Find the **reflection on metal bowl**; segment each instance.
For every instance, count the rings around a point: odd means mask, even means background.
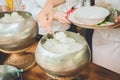
[[[4,12],[0,13],[0,51],[3,51],[1,52],[12,54],[9,56],[8,57],[6,61],[4,61],[4,64],[8,64],[16,67],[22,69],[26,70],[32,67],[35,63],[34,54],[28,53],[30,52],[25,52],[25,50],[33,45],[33,43],[35,43],[38,33],[38,25],[37,23],[33,18],[31,13],[23,11],[14,11],[10,12]],[[20,19],[21,18],[23,19]]]
[[[60,53],[52,52],[48,49],[46,49],[43,45],[46,41],[47,39],[51,39],[53,38],[53,34],[51,35],[45,35],[41,40],[38,45],[36,49],[36,55],[35,53],[36,60],[38,64],[48,75],[49,76],[55,79],[64,78],[64,80],[71,80],[71,78],[73,78],[77,75],[78,75],[79,72],[82,68],[83,70],[83,67],[89,63],[91,58],[91,54],[88,46],[87,43],[83,37],[78,34],[72,32],[66,31],[65,30],[65,34],[68,34],[66,35],[74,39],[75,39],[76,42],[83,46],[83,48],[82,48],[78,51],[76,51],[72,53],[71,52],[67,53]],[[54,45],[52,46],[50,47],[52,47],[56,46]],[[69,79],[66,79],[67,78]]]
[[[0,21],[0,49],[3,51],[8,51],[9,54],[9,51],[18,51],[26,48],[33,44],[35,42],[37,34],[38,34],[38,31],[37,22],[35,21],[30,13],[22,11],[16,11],[18,14],[24,18],[24,20],[17,22],[12,22],[8,23]],[[2,12],[4,13],[0,13],[0,18],[1,18],[6,14],[11,14],[14,12]],[[18,19],[17,17],[14,19]]]

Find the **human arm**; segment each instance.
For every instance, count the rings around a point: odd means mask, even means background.
[[[70,24],[71,22],[66,18],[67,14],[64,12],[55,12],[54,15],[54,19],[57,20],[62,23],[66,24]]]
[[[111,28],[120,28],[120,15],[114,20],[115,24],[111,26],[109,27]]]
[[[6,6],[0,5],[0,8],[2,12],[10,11],[9,10],[7,6]]]
[[[120,4],[120,0],[104,0],[104,1],[103,0],[97,0],[95,1],[95,4],[97,6],[105,7],[105,8],[111,8],[118,11],[118,12],[114,12],[115,16],[116,17],[116,15],[120,14],[120,5],[119,4]],[[119,23],[120,24],[120,15],[117,18],[113,18],[116,19],[114,21],[115,24],[114,25],[110,26],[110,28],[117,28],[120,27]],[[119,12],[119,13],[118,12]],[[117,13],[117,14],[116,14]]]
[[[67,0],[47,0],[46,4],[50,4],[54,7],[59,5],[65,2]]]
[[[70,10],[73,8],[77,8],[79,3],[80,6],[82,4],[78,1],[80,0],[66,0],[66,2],[65,3],[61,5],[56,7],[54,13],[54,19],[58,20],[60,22],[70,24],[71,23],[67,18],[68,15],[69,17],[69,13],[70,13],[75,10]]]
[[[120,5],[120,0],[117,0],[113,1],[109,1],[108,4],[109,3],[108,7],[111,13],[112,13],[110,17],[112,17],[109,19],[113,19],[113,20],[115,24],[109,27],[110,28],[120,28],[120,7],[119,3]],[[107,2],[106,2],[106,3],[107,3]]]
[[[1,2],[0,0],[0,8],[2,12],[9,11],[9,9],[6,2],[4,1],[6,0],[2,0]]]
[[[24,11],[26,7],[26,5],[25,4],[21,4],[20,6],[20,10]]]
[[[52,32],[51,27],[54,16],[54,10],[53,12],[54,7],[60,4],[61,4],[67,0],[47,0],[47,1],[40,12],[38,16],[38,19],[42,26],[45,27],[49,34],[50,33]]]

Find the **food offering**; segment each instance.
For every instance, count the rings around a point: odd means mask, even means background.
[[[67,16],[68,20],[69,20],[74,24],[80,27],[94,29],[105,29],[110,27],[108,26],[114,25],[114,20],[119,14],[120,13],[116,10],[111,8],[110,9],[106,9],[101,7],[91,6],[87,7],[83,7],[76,9],[70,13],[68,17]]]
[[[48,34],[44,36],[38,44],[37,49],[36,47],[36,52],[35,54],[36,60],[38,64],[48,75],[54,79],[58,79],[58,80],[62,78],[62,79],[66,80],[70,80],[74,78],[78,75],[79,71],[83,69],[83,67],[87,65],[90,62],[91,58],[91,54],[87,43],[83,37],[78,33],[71,32],[67,31],[63,32],[59,31],[61,32],[56,32],[53,34]]]
[[[33,66],[35,63],[34,55],[30,52],[26,52],[26,50],[32,46],[36,41],[37,39],[36,40],[38,33],[38,27],[37,23],[32,16],[32,14],[28,12],[24,11],[12,11],[8,12],[4,12],[0,13],[0,51],[7,54],[11,54],[4,62],[3,64],[11,65],[21,69],[26,70]]]

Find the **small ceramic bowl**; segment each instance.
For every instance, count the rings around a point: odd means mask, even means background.
[[[109,10],[105,9],[105,8],[93,6],[88,6],[90,7],[83,7],[76,9],[77,10],[73,12],[75,20],[81,24],[86,25],[95,25],[100,23],[103,22],[106,17],[110,14]]]

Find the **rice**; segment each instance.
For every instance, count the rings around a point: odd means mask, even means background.
[[[73,53],[78,51],[84,47],[80,44],[81,43],[76,42],[76,40],[71,37],[69,37],[63,32],[58,32],[54,34],[53,33],[53,38],[51,39],[47,39],[47,40],[43,45],[43,47],[52,52],[59,53]]]
[[[5,12],[4,17],[0,18],[0,21],[6,23],[8,23],[19,22],[23,20],[24,20],[24,18],[16,12],[12,12],[11,14],[6,13]]]

